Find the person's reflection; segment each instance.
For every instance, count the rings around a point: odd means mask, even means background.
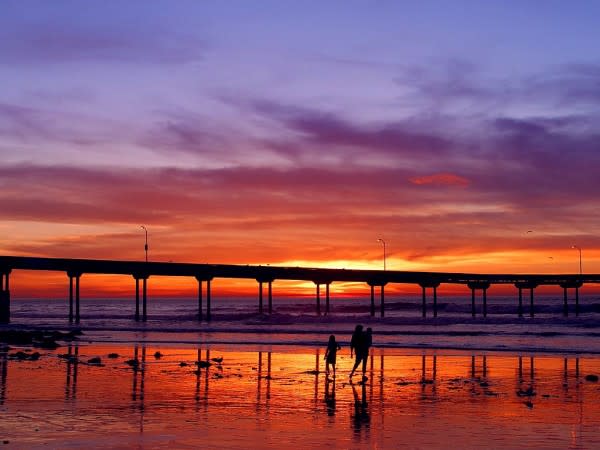
[[[325,394],[324,399],[328,416],[334,416],[336,411],[336,403],[335,382],[335,378],[332,380],[327,377],[325,379]]]
[[[361,393],[361,397],[359,398],[357,387],[354,383],[351,383],[354,399],[354,406],[352,420],[355,436],[359,437],[363,429],[368,433],[370,426],[370,416],[368,407],[365,382],[360,382]]]

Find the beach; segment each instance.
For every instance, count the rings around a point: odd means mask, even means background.
[[[483,448],[593,448],[600,439],[600,387],[595,376],[600,375],[600,356],[597,351],[595,317],[591,314],[576,321],[521,321],[500,319],[469,324],[465,319],[420,323],[391,318],[382,320],[365,317],[309,318],[296,314],[279,321],[256,315],[231,321],[206,323],[156,317],[143,324],[90,313],[81,323],[54,329],[82,331],[74,340],[59,341],[56,349],[11,345],[0,353],[0,441],[11,448],[291,448]],[[348,380],[353,361],[348,346],[355,318],[374,328],[374,338],[364,384],[360,375]],[[329,333],[335,333],[343,348],[338,353],[336,378],[326,376],[324,356]],[[2,329],[42,329],[44,319],[17,312],[14,322]]]

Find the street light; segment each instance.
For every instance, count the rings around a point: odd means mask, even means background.
[[[582,249],[576,245],[572,245],[572,247],[570,248],[577,249],[579,252],[579,272],[581,276],[582,274]]]
[[[383,266],[384,272],[386,269],[386,244],[384,240],[380,238],[378,238],[377,241],[382,243],[383,247]]]
[[[145,231],[145,247],[144,245],[145,253],[145,257],[147,263],[148,261],[148,232],[145,226],[141,224],[141,228]]]

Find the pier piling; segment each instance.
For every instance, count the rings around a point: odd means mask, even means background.
[[[535,314],[534,307],[534,289],[539,285],[534,281],[525,281],[523,282],[519,282],[515,283],[515,287],[517,287],[519,291],[519,300],[518,311],[519,317],[523,317],[522,291],[522,289],[530,289],[530,300],[529,315],[533,318]]]
[[[203,281],[200,277],[196,277],[196,279],[198,283],[198,321],[202,321],[203,317],[203,313],[202,308],[203,298],[202,285]]]
[[[147,277],[144,277],[142,283],[142,321],[146,322],[147,320]]]
[[[372,284],[370,284],[370,315],[372,318],[375,314],[375,309],[374,290],[374,285]]]
[[[268,280],[268,313],[271,314],[272,314],[272,281],[274,280],[270,280],[269,282]]]
[[[5,324],[10,322],[10,290],[9,281],[10,269],[0,272],[0,322]]]
[[[483,307],[483,317],[486,318],[487,316],[487,287],[485,287],[482,289]]]
[[[385,314],[384,290],[384,286],[386,286],[382,284],[380,289],[380,316],[383,318]]]
[[[426,288],[433,288],[433,317],[436,318],[438,310],[437,299],[437,288],[439,287],[440,283],[434,280],[428,280],[427,282],[418,284],[422,287],[422,317],[425,318],[426,316]]]
[[[490,282],[480,281],[472,281],[467,283],[467,285],[471,290],[471,314],[473,318],[476,316],[475,298],[476,290],[481,288],[482,292],[482,314],[485,319],[487,316],[487,290],[490,286]]]
[[[74,315],[73,314],[74,310],[73,305],[73,276],[69,274],[69,322],[72,323]]]
[[[206,317],[207,321],[210,321],[212,317],[211,314],[211,279],[207,279],[206,282]]]
[[[140,296],[139,294],[140,290],[139,281],[140,279],[136,276],[134,276],[136,284],[135,290],[136,294],[135,301],[135,321],[139,321],[140,319]]]
[[[79,324],[80,320],[80,279],[82,272],[68,271],[67,274],[69,278],[69,322],[71,323],[74,321]],[[75,314],[73,309],[74,303],[75,299]],[[75,288],[74,290],[73,280],[75,280]]]
[[[534,318],[534,288],[532,287],[530,287],[530,317]]]
[[[320,283],[316,282],[316,311],[318,316],[322,315],[321,314],[321,309],[320,290]]]
[[[258,282],[259,298],[259,314],[262,314],[263,312],[263,285],[262,281],[260,281]]]

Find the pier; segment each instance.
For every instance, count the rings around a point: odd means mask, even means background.
[[[574,313],[579,316],[579,290],[583,285],[600,283],[600,274],[487,274],[377,270],[339,269],[245,265],[208,264],[81,259],[0,256],[0,323],[10,323],[10,274],[16,270],[53,271],[64,272],[68,278],[69,298],[69,322],[80,322],[80,303],[81,277],[85,274],[127,275],[133,278],[132,283],[135,287],[135,321],[147,321],[147,286],[151,276],[194,277],[198,283],[198,320],[211,320],[211,281],[217,278],[230,279],[247,279],[256,280],[258,287],[258,313],[265,314],[264,297],[264,285],[267,284],[267,314],[273,313],[273,283],[277,280],[290,280],[313,282],[316,288],[316,314],[321,316],[321,286],[325,287],[325,314],[330,314],[330,284],[337,282],[351,282],[364,283],[370,287],[370,316],[376,316],[376,290],[379,290],[379,316],[385,317],[385,286],[391,284],[411,284],[420,286],[422,290],[422,317],[427,318],[428,309],[427,290],[432,292],[432,318],[438,317],[438,305],[437,288],[442,284],[455,284],[467,286],[471,291],[471,313],[474,318],[477,314],[475,300],[477,292],[481,292],[482,300],[481,316],[487,317],[487,289],[494,284],[515,286],[518,293],[516,312],[520,318],[524,315],[523,290],[528,291],[529,297],[528,315],[532,318],[535,314],[534,291],[538,286],[551,285],[563,288],[563,315],[568,316],[568,289],[574,290]]]

